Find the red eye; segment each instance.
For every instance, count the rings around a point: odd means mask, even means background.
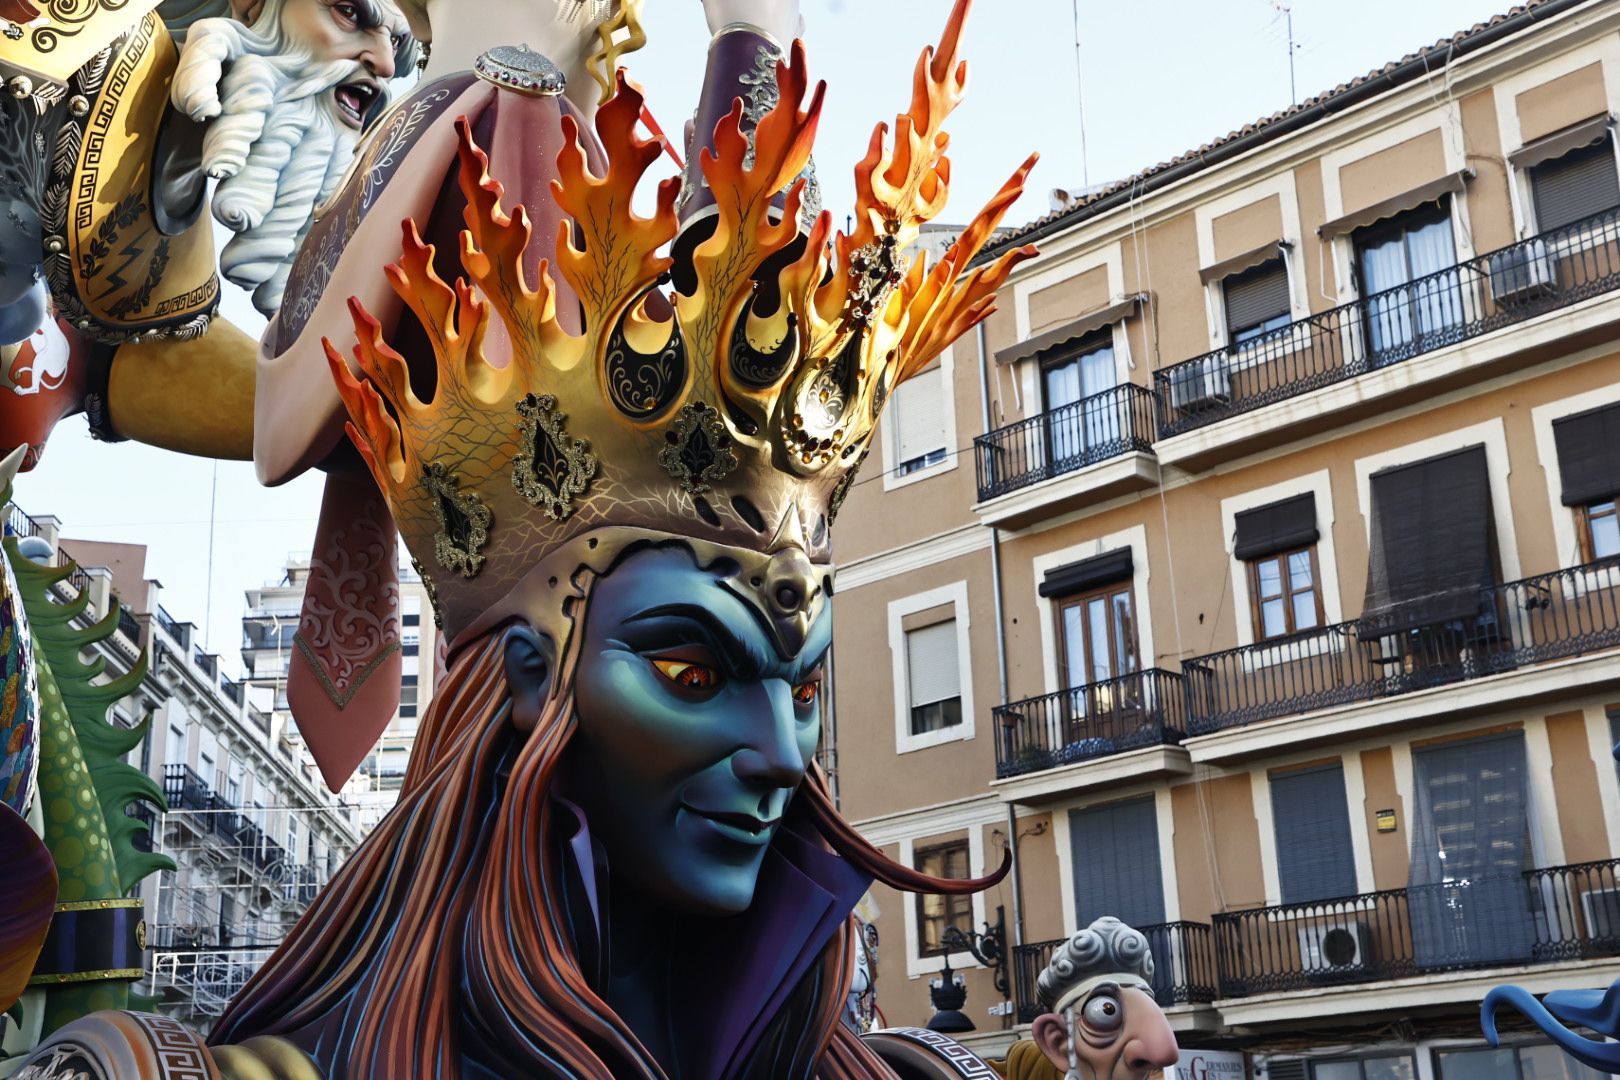
[[[652,664],[666,679],[683,689],[698,692],[706,692],[718,689],[721,682],[721,676],[715,669],[704,665],[681,660],[665,659],[654,659]]]
[[[820,691],[820,679],[816,678],[797,685],[793,691],[794,701],[801,705],[811,705],[818,699]]]

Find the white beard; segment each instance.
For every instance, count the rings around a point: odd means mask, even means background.
[[[368,74],[360,62],[348,60],[312,67],[312,54],[280,32],[280,1],[269,0],[251,28],[229,19],[203,19],[191,27],[170,94],[176,107],[209,125],[203,143],[203,168],[218,181],[212,204],[215,219],[236,234],[222,251],[221,270],[228,280],[252,292],[255,307],[269,317],[279,308],[297,250],[313,220],[315,208],[336,191],[358,144],[360,134],[340,121],[331,89]]]

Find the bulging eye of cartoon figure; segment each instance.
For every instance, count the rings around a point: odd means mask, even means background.
[[[1111,993],[1102,992],[1092,996],[1086,1003],[1082,1011],[1082,1019],[1088,1034],[1099,1036],[1106,1040],[1117,1034],[1124,1022],[1124,1009],[1119,999]]]

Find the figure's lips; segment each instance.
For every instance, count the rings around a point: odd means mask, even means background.
[[[705,810],[683,803],[683,808],[713,824],[721,834],[743,843],[762,844],[768,841],[774,829],[780,822],[781,818],[763,819],[751,814],[728,811]]]
[[[362,79],[340,85],[334,89],[334,95],[340,117],[350,126],[357,130],[362,129],[368,110],[381,94],[381,88],[371,79]]]

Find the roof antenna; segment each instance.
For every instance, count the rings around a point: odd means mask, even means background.
[[[1273,0],[1273,8],[1285,18],[1290,81],[1291,103],[1297,107],[1298,101],[1295,67],[1295,57],[1298,47],[1295,42],[1292,20],[1292,4],[1283,0]]]
[[[1077,83],[1077,97],[1079,108],[1079,124],[1082,173],[1082,190],[1090,189],[1089,176],[1089,168],[1084,113],[1083,68],[1081,57],[1081,45],[1079,0],[1073,0],[1073,17]]]

